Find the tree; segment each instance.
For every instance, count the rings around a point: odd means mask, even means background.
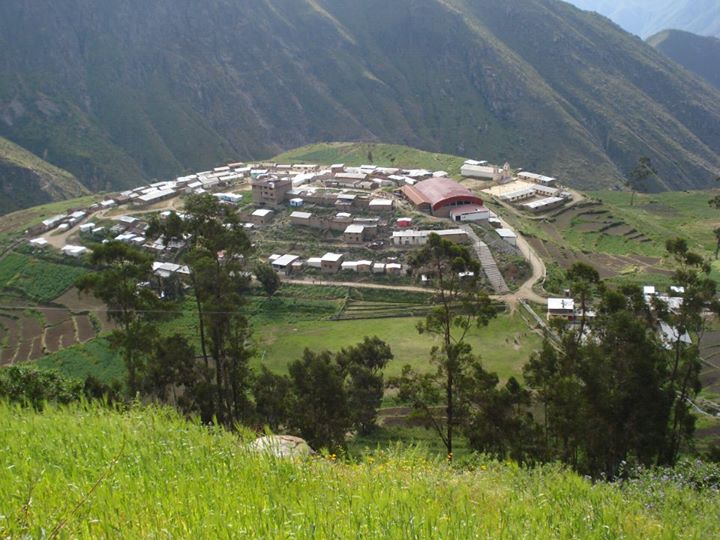
[[[471,329],[486,326],[497,313],[488,296],[479,290],[478,281],[480,265],[471,255],[466,247],[450,242],[432,233],[427,244],[411,258],[411,266],[414,273],[430,276],[435,290],[434,301],[435,306],[419,326],[417,331],[439,337],[441,345],[432,347],[431,359],[438,369],[430,375],[416,373],[410,366],[406,366],[401,377],[392,383],[400,389],[401,397],[411,402],[417,414],[436,430],[447,449],[448,455],[452,459],[454,430],[459,424],[455,413],[458,398],[456,394],[456,381],[474,366],[475,358],[466,340],[468,333]],[[446,413],[440,416],[436,407],[442,403]]]
[[[571,283],[571,293],[579,299],[580,307],[580,328],[578,334],[578,339],[582,339],[586,328],[589,305],[588,303],[594,292],[594,288],[600,283],[600,276],[596,269],[586,263],[580,262],[575,262],[567,272],[567,276]]]
[[[711,267],[700,255],[691,251],[683,238],[669,239],[666,244],[667,251],[675,259],[676,267],[673,278],[682,292],[682,302],[673,309],[657,301],[655,306],[658,319],[670,329],[670,335],[666,337],[667,346],[671,349],[670,379],[668,384],[672,399],[672,414],[669,427],[670,439],[664,463],[673,464],[677,461],[683,443],[690,441],[695,428],[695,419],[689,402],[697,396],[701,389],[699,376],[701,368],[700,344],[709,319],[708,312],[717,315],[720,311],[720,307],[716,299],[717,285],[710,277]]]
[[[392,352],[389,346],[377,337],[365,337],[363,342],[355,346],[340,351],[336,356],[336,360],[346,378],[346,389],[348,402],[353,428],[362,434],[368,434],[376,427],[377,413],[383,398],[385,386],[382,371],[393,358]]]
[[[374,162],[372,150],[369,150],[367,156],[368,161],[371,165]]]
[[[350,429],[352,424],[342,370],[330,352],[314,353],[306,349],[301,360],[293,362],[289,367],[289,373],[294,392],[294,400],[290,417],[291,424],[311,446],[318,448],[325,447],[332,450],[344,447],[346,434]]]
[[[631,191],[631,206],[633,206],[636,192],[641,188],[645,180],[657,174],[657,171],[653,168],[650,157],[642,156],[639,159],[634,169],[632,170],[627,179],[626,184]]]
[[[195,385],[200,380],[200,375],[195,357],[195,350],[184,336],[177,334],[171,336],[163,337],[156,340],[151,360],[148,365],[143,387],[147,395],[154,396],[163,402],[172,404],[187,413],[195,410],[196,397],[195,392]]]
[[[511,458],[519,462],[531,461],[537,457],[538,433],[537,426],[531,413],[531,394],[519,384],[512,376],[503,387],[498,388],[499,380],[496,374],[485,371],[480,364],[476,364],[465,380],[461,383],[462,389],[460,407],[462,423],[471,448],[476,451],[490,454],[502,459]]]
[[[648,302],[639,287],[625,286],[613,291],[599,282],[594,290],[596,315],[589,332],[582,332],[577,325],[558,325],[560,340],[556,345],[546,341],[542,351],[534,355],[524,369],[525,380],[543,409],[543,452],[546,459],[559,459],[594,477],[617,477],[624,462],[647,466],[675,464],[683,444],[690,442],[694,428],[694,418],[690,404],[699,391],[699,345],[707,318],[707,308],[717,313],[714,282],[708,278],[709,265],[698,255],[691,252],[683,239],[673,239],[666,245],[679,266],[673,278],[682,288],[682,299],[671,306],[659,297]]]
[[[718,257],[718,256],[720,252],[720,227],[714,229],[713,232],[715,236],[716,240],[716,247],[714,256],[717,261]]]
[[[252,247],[236,212],[210,195],[189,196],[185,205],[185,214],[182,220],[174,219],[153,223],[151,230],[167,242],[174,238],[188,238],[189,248],[183,260],[188,265],[197,312],[201,354],[207,378],[203,390],[207,400],[209,390],[215,393],[211,414],[220,422],[228,426],[252,416],[250,393],[252,382],[249,360],[253,354],[249,321],[241,311],[249,285],[246,263]]]
[[[271,265],[263,262],[259,262],[255,265],[254,270],[255,276],[262,286],[268,298],[272,298],[281,285],[281,280],[278,274]]]
[[[104,302],[108,309],[108,317],[119,326],[111,333],[110,340],[112,346],[123,351],[123,358],[128,374],[128,387],[132,395],[138,391],[148,353],[151,349],[156,333],[156,324],[164,311],[170,310],[170,306],[163,304],[151,290],[143,285],[151,279],[151,259],[138,249],[119,242],[112,242],[95,247],[90,261],[99,269],[80,278],[77,285],[81,293],[92,294]]]
[[[293,405],[292,382],[288,376],[275,374],[263,366],[261,371],[255,379],[253,391],[257,418],[271,430],[276,433],[289,426],[291,413]]]

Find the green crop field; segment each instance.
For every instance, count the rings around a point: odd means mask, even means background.
[[[0,533],[3,538],[382,538],[717,538],[720,534],[720,506],[713,490],[698,491],[674,479],[645,478],[624,484],[596,484],[554,465],[527,471],[511,463],[499,463],[478,457],[464,466],[429,458],[421,449],[393,448],[346,461],[321,456],[304,460],[281,460],[247,451],[245,444],[251,435],[239,436],[187,422],[170,411],[136,407],[122,413],[89,406],[58,409],[49,406],[41,413],[0,404],[0,431],[4,434],[0,452]]]
[[[113,381],[124,382],[127,377],[127,372],[118,353],[111,349],[107,339],[100,337],[83,344],[76,345],[40,359],[36,363],[40,368],[55,369],[72,378],[83,380],[90,376],[110,385]]]
[[[387,167],[422,168],[433,170],[444,170],[452,175],[458,175],[466,158],[445,154],[427,152],[404,146],[397,145],[370,143],[322,143],[302,147],[277,156],[273,160],[279,163],[312,163],[327,164],[342,163],[348,166],[359,166],[365,164]]]
[[[69,289],[87,270],[81,267],[60,264],[49,262],[17,253],[9,253],[0,263],[0,283],[3,289],[14,290],[19,292],[24,296],[30,299],[43,302],[52,301]]]

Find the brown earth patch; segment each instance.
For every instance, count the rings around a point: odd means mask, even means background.
[[[75,320],[77,328],[77,335],[78,339],[82,344],[96,337],[95,329],[91,321],[87,315],[75,316]]]
[[[42,336],[38,336],[32,341],[31,348],[28,358],[29,361],[38,359],[44,356],[44,353],[42,349]]]
[[[19,327],[18,322],[15,318],[5,315],[0,315],[0,336],[3,342],[2,349],[0,353],[0,365],[6,365],[12,363],[16,353],[19,343]]]
[[[55,327],[71,319],[71,313],[67,310],[59,308],[47,308],[40,306],[34,308],[44,316],[46,322],[46,326],[51,327]]]
[[[47,352],[53,353],[59,351],[65,343],[75,342],[75,329],[72,320],[68,319],[60,324],[46,330],[45,337],[45,344]],[[68,336],[67,338],[63,338],[63,336]]]

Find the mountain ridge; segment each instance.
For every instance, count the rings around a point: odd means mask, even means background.
[[[84,0],[39,0],[31,4],[7,2],[0,11],[0,134],[76,175],[91,190],[123,189],[141,182],[214,166],[226,160],[258,159],[309,143],[339,140],[395,143],[542,170],[578,187],[618,186],[641,155],[650,155],[661,175],[652,189],[683,189],[708,186],[720,164],[720,94],[685,74],[677,75],[674,63],[600,17],[554,0],[399,0],[390,4],[376,0],[269,0],[261,4],[244,0],[219,0],[202,8],[190,0],[115,3]]]
[[[687,69],[705,80],[716,88],[720,89],[720,39],[710,36],[700,36],[692,33],[679,30],[666,30],[648,38],[647,42],[656,49]]]
[[[645,39],[652,35],[669,28],[678,29],[705,36],[713,36],[720,37],[720,5],[714,0],[566,0],[582,9],[598,12],[614,21],[627,30]]]
[[[5,213],[42,203],[57,200],[75,198],[90,192],[70,173],[52,165],[21,147],[4,138],[0,137],[0,213]]]

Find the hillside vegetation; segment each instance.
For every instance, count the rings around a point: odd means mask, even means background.
[[[453,155],[427,152],[406,146],[388,144],[368,143],[335,142],[313,144],[285,152],[272,159],[280,163],[286,162],[295,163],[316,163],[325,164],[342,163],[348,166],[360,166],[371,162],[375,165],[385,167],[409,167],[424,168],[434,171],[443,170],[453,175],[459,175],[465,158]]]
[[[50,201],[76,197],[89,192],[71,173],[54,166],[4,138],[0,136],[0,214]]]
[[[655,189],[707,186],[719,166],[720,136],[712,127],[720,123],[720,93],[681,72],[664,56],[607,21],[556,0],[397,0],[389,3],[376,0],[221,0],[202,4],[189,0],[102,2],[40,0],[36,2],[4,2],[0,7],[0,134],[76,175],[91,190],[117,189],[191,170],[201,170],[227,160],[258,159],[305,144],[337,140],[385,141],[541,170],[577,186],[597,188],[619,183],[643,154],[651,157],[660,174]]]
[[[647,39],[649,44],[690,71],[701,77],[714,86],[720,89],[720,39],[715,37],[705,37],[678,30],[666,30]]]
[[[357,461],[336,460],[332,456],[311,458],[306,461],[285,461],[247,452],[239,436],[189,423],[169,411],[135,408],[122,414],[95,407],[49,408],[41,413],[0,404],[0,428],[4,436],[0,459],[0,533],[4,537],[115,538],[184,537],[329,538],[473,538],[477,537],[548,538],[638,538],[661,537],[711,538],[720,535],[720,512],[715,493],[683,485],[681,472],[657,481],[647,478],[622,485],[595,484],[553,465],[527,471],[509,463],[504,464],[477,459],[472,467],[454,466],[424,457],[423,450],[401,449],[371,453]]]

